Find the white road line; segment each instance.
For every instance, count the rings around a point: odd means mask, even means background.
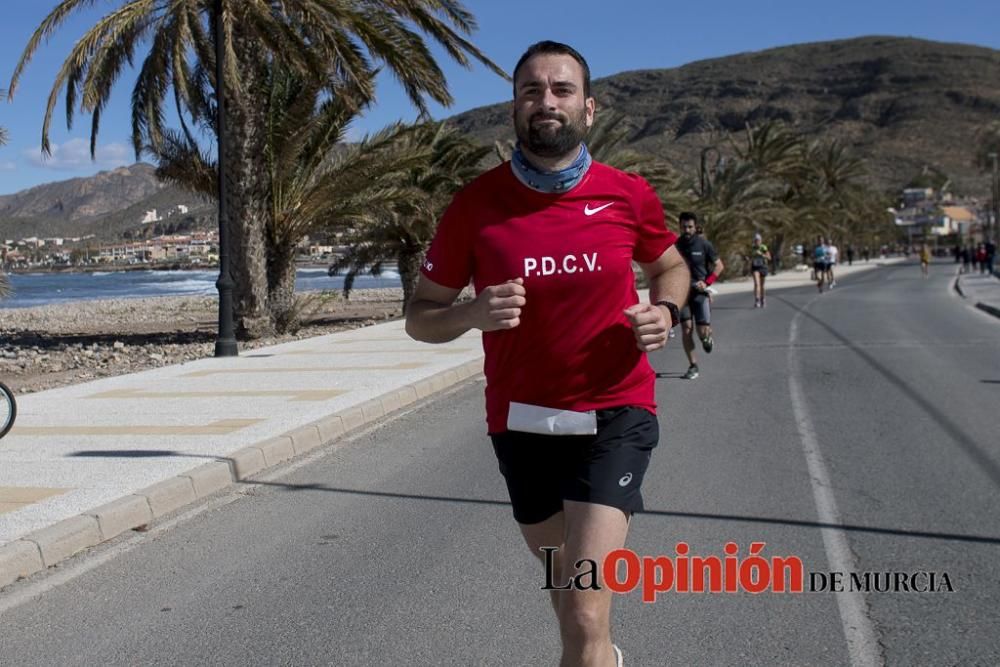
[[[829,525],[840,525],[841,521],[828,471],[821,452],[818,439],[810,418],[804,394],[799,379],[800,369],[795,346],[798,338],[798,328],[802,310],[793,317],[790,327],[788,356],[789,368],[788,381],[792,407],[808,467],[811,485],[820,522]],[[873,623],[869,616],[865,599],[861,592],[844,590],[835,594],[852,667],[874,667],[884,665],[884,659],[880,652]],[[820,529],[831,572],[858,572],[857,560],[851,549],[845,532],[837,528],[825,528]]]

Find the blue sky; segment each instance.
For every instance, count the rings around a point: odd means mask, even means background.
[[[626,70],[676,67],[693,61],[791,44],[878,34],[906,36],[1000,48],[1000,0],[842,0],[833,3],[814,0],[715,0],[710,3],[670,0],[576,0],[572,2],[547,2],[543,0],[466,0],[465,6],[475,14],[480,28],[471,39],[491,58],[509,72],[526,46],[543,38],[571,43],[587,57],[595,79]],[[0,103],[0,124],[9,130],[10,142],[0,149],[0,194],[6,194],[42,183],[76,177],[134,162],[130,139],[129,97],[134,77],[128,72],[120,79],[111,102],[102,119],[96,163],[89,156],[90,116],[77,114],[73,129],[67,132],[62,98],[55,112],[52,135],[53,157],[43,160],[39,150],[42,118],[54,76],[73,44],[97,19],[124,0],[94,0],[91,7],[73,16],[31,61],[13,102]],[[0,22],[0,88],[6,88],[24,46],[45,15],[58,4],[56,0],[4,0]],[[455,103],[450,109],[432,108],[435,118],[510,99],[510,87],[505,81],[478,65],[467,71],[440,55]],[[377,105],[352,129],[355,137],[399,119],[412,120],[416,114],[389,75],[381,76]]]

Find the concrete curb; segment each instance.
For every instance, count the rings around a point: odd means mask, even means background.
[[[328,445],[350,432],[379,420],[389,414],[434,395],[482,373],[483,357],[424,379],[275,437],[243,448],[222,459],[198,467],[23,537],[0,547],[0,589],[131,530],[145,531],[151,522],[296,457]]]
[[[974,306],[978,309],[988,314],[1000,318],[1000,308],[990,304],[981,301],[975,303]],[[961,286],[961,273],[955,278],[954,289],[962,298],[968,298]],[[993,277],[997,277],[995,273]]]
[[[996,317],[1000,318],[1000,308],[987,304],[983,302],[976,302],[975,307],[987,313]]]

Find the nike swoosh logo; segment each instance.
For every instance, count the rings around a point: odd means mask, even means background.
[[[599,212],[612,205],[614,203],[612,202],[598,207],[593,209],[590,208],[589,204],[585,205],[584,212],[586,216],[591,216]]]

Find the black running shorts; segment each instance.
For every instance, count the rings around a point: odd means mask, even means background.
[[[516,521],[523,524],[534,524],[546,520],[563,509],[563,501],[568,500],[606,505],[620,509],[627,515],[644,509],[640,488],[652,453],[658,442],[659,430],[657,417],[645,409],[634,406],[597,410],[597,435],[561,436],[508,431],[491,436],[501,472],[505,478]]]
[[[711,316],[710,301],[707,294],[699,292],[692,291],[689,297],[688,302],[680,312],[680,322],[689,321],[693,318],[696,324],[702,326],[710,326]]]

